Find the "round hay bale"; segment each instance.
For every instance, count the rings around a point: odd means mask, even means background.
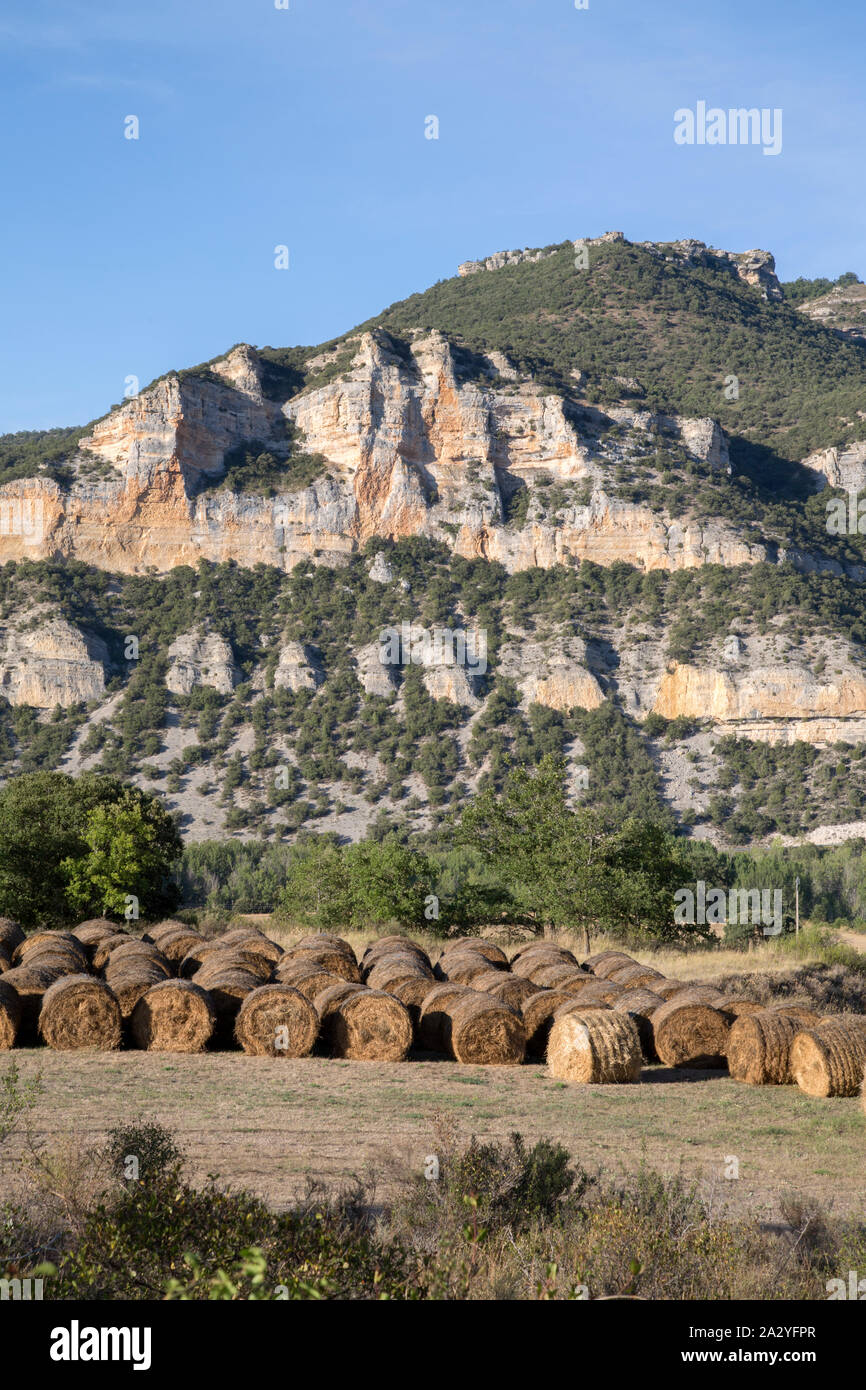
[[[255,988],[246,995],[238,1010],[234,1028],[235,1039],[247,1054],[260,1056],[291,1057],[305,1056],[311,1051],[319,1032],[319,1017],[313,1005],[300,991],[284,984],[270,984]]]
[[[44,947],[32,953],[22,965],[31,968],[37,966],[44,972],[49,972],[54,980],[64,975],[88,973],[86,964],[82,964],[81,960],[70,953],[58,948]]]
[[[523,977],[544,988],[557,988],[562,981],[577,982],[577,988],[582,984],[588,984],[596,978],[591,973],[582,971],[579,967],[566,962],[549,963],[543,960],[541,963],[532,966],[524,972]]]
[[[13,965],[24,964],[37,952],[48,951],[65,954],[69,958],[80,963],[82,971],[86,971],[88,960],[84,947],[71,933],[58,931],[40,931],[30,935],[16,947],[13,953]]]
[[[557,1007],[554,1013],[554,1018],[573,1012],[587,1012],[597,1010],[612,1010],[612,1005],[604,1002],[595,1003],[582,1001],[580,995],[566,995],[566,1001]]]
[[[764,1006],[751,999],[738,996],[723,996],[718,1002],[717,1007],[727,1014],[732,1018],[737,1018],[744,1015],[764,1012]]]
[[[283,948],[260,932],[250,931],[232,931],[216,939],[214,944],[227,948],[238,949],[247,954],[256,955],[270,962],[272,966],[284,955]]]
[[[524,1060],[526,1048],[526,1032],[521,1013],[503,1002],[474,991],[470,994],[456,997],[446,1007],[447,1022],[444,1026],[448,1047],[455,1060],[464,1064],[489,1065],[520,1065]]]
[[[19,923],[8,917],[0,917],[0,947],[4,948],[11,957],[17,947],[26,939],[25,934]]]
[[[780,1085],[791,1084],[790,1056],[791,1046],[799,1029],[796,1019],[776,1011],[765,1010],[760,1012],[743,1014],[734,1020],[728,1036],[726,1048],[729,1073],[736,1080],[753,1085]]]
[[[192,950],[204,942],[205,938],[192,929],[184,927],[172,932],[165,932],[161,934],[158,943],[159,950],[175,971],[184,957]]]
[[[534,978],[536,974],[544,970],[566,968],[576,972],[580,968],[572,953],[561,948],[542,946],[535,950],[523,953],[512,962],[511,971],[516,975],[528,978]],[[587,971],[587,978],[594,978]]]
[[[714,986],[704,985],[688,985],[685,990],[680,991],[674,996],[679,1004],[709,1004],[718,1006],[723,997],[722,993]]]
[[[703,1068],[710,1069],[723,1067],[730,1020],[723,1012],[709,1004],[697,1002],[682,1002],[681,996],[674,996],[655,1011],[651,1019],[655,1050],[659,1058],[666,1066],[690,1069]]]
[[[526,1047],[528,1057],[543,1058],[546,1052],[547,1044],[555,1012],[558,1007],[571,1001],[573,997],[565,992],[552,989],[542,989],[524,1001],[521,1009],[527,1038]]]
[[[318,993],[313,1001],[319,1020],[326,1018],[346,998],[351,994],[364,989],[365,985],[335,978],[335,982]]]
[[[420,1015],[423,1005],[431,991],[438,986],[435,980],[420,976],[390,986],[386,991],[399,1000],[408,1010],[413,1028],[413,1034],[417,1039],[420,1029]]]
[[[135,1005],[130,1020],[131,1035],[136,1045],[144,1050],[196,1053],[204,1051],[214,1032],[216,1017],[213,1005],[208,994],[192,982],[170,979],[152,986]]]
[[[446,1028],[448,1023],[447,1007],[461,995],[474,992],[454,981],[446,981],[434,986],[427,995],[420,1010],[418,1032],[418,1044],[421,1050],[446,1053],[448,1049]]]
[[[71,934],[77,938],[83,945],[92,944],[118,932],[118,924],[105,917],[99,917],[83,921],[71,929]]]
[[[155,946],[145,941],[140,942],[125,932],[116,932],[116,933],[99,941],[93,946],[91,954],[91,965],[96,972],[103,972],[112,953],[115,949],[133,942],[138,945],[142,945],[149,950],[157,950]]]
[[[355,953],[351,945],[348,941],[337,934],[323,931],[302,937],[299,941],[292,944],[292,949],[296,947],[306,948],[311,947],[315,949],[321,946],[334,946],[340,948],[355,959]]]
[[[184,956],[178,967],[178,977],[188,979],[193,977],[206,961],[211,957],[225,952],[226,948],[216,941],[208,941],[203,944],[195,947]]]
[[[583,1084],[627,1084],[639,1081],[642,1063],[642,1052],[639,1034],[634,1019],[628,1014],[619,1014],[612,1010],[588,1010],[584,1012],[570,1012],[556,1017],[550,1032],[547,1050],[547,1063],[551,1076],[565,1081]]]
[[[14,989],[19,1000],[21,1008],[18,1034],[18,1042],[28,1044],[37,1041],[38,1018],[43,998],[48,988],[60,977],[52,970],[44,969],[36,965],[30,965],[14,967],[3,975],[3,985]]]
[[[843,1013],[817,1017],[817,1022],[808,1025],[818,1027],[836,1025],[860,1032],[866,1031],[866,1015],[848,1012]]]
[[[459,950],[470,949],[476,953],[482,955],[492,964],[504,967],[508,967],[508,959],[504,950],[494,943],[479,937],[463,937],[449,940],[443,950],[443,955],[447,955]]]
[[[600,978],[593,978],[589,983],[580,985],[576,990],[584,1006],[594,1006],[598,1004],[613,1004],[617,998],[626,993],[626,987],[613,981]]]
[[[490,971],[491,963],[484,955],[468,951],[456,952],[445,960],[440,959],[434,968],[434,977],[440,981],[451,981],[469,986],[477,977]]]
[[[361,989],[346,996],[322,1021],[322,1032],[334,1055],[351,1060],[397,1062],[405,1059],[412,1044],[413,1030],[409,1012],[399,1000],[384,991]]]
[[[651,990],[662,998],[666,1000],[683,991],[688,987],[683,981],[662,978],[654,981]]]
[[[805,1028],[817,1027],[821,1022],[823,1016],[808,1006],[797,1004],[787,1004],[777,1001],[766,1005],[766,1011],[774,1013],[780,1013],[798,1022]]]
[[[396,951],[408,952],[416,957],[432,968],[428,954],[421,945],[408,937],[396,936],[391,936],[377,939],[368,946],[363,953],[360,962],[362,968],[370,964],[379,957],[391,954]]]
[[[530,998],[542,991],[540,986],[525,978],[513,976],[510,972],[500,971],[492,971],[485,975],[479,976],[473,983],[473,989],[486,993],[510,1006],[522,1014],[523,1004]]]
[[[0,980],[0,1050],[11,1049],[14,1045],[17,1037],[22,1015],[22,1005],[18,994],[14,987]]]
[[[620,983],[630,989],[644,987],[651,989],[654,981],[663,979],[660,972],[651,967],[637,963],[632,965],[626,965],[613,971],[609,978],[615,982]]]
[[[512,971],[516,963],[538,953],[550,953],[565,959],[566,963],[578,964],[577,959],[569,949],[552,940],[544,939],[540,939],[529,942],[514,953],[510,963]]]
[[[149,927],[143,935],[144,940],[159,944],[159,939],[163,936],[175,932],[179,929],[189,931],[190,929],[188,925],[176,919],[164,919]]]
[[[605,978],[613,971],[627,964],[635,964],[634,958],[622,951],[608,950],[588,957],[582,964],[584,969],[590,971],[601,978]]]
[[[293,949],[285,952],[275,967],[275,973],[279,979],[290,979],[293,968],[301,968],[312,966],[356,983],[361,983],[360,970],[353,956],[349,956],[344,952],[336,949],[307,947],[302,949]]]
[[[143,959],[136,959],[118,963],[115,967],[110,964],[106,969],[105,980],[117,1000],[124,1023],[129,1020],[138,1001],[152,986],[168,978],[163,970],[156,962]]]
[[[794,1081],[804,1093],[814,1097],[854,1096],[859,1092],[866,1063],[866,1031],[837,1023],[828,1017],[818,1027],[797,1032],[791,1045],[790,1068]]]
[[[256,976],[259,983],[269,982],[273,973],[270,961],[264,957],[247,952],[239,947],[227,947],[207,954],[198,969],[190,978],[206,987],[205,982],[208,976],[229,969],[241,969]]]
[[[122,962],[136,960],[144,960],[151,961],[161,969],[166,978],[172,975],[172,967],[168,960],[157,947],[152,944],[133,939],[127,939],[116,946],[110,953],[105,966],[105,970]]]
[[[291,970],[277,969],[277,982],[290,984],[312,1001],[323,990],[341,981],[343,977],[336,974],[313,963],[306,965],[297,965]],[[359,984],[358,980],[349,982]]]
[[[391,955],[381,958],[379,962],[374,964],[365,975],[365,981],[370,988],[390,991],[393,985],[412,980],[434,981],[433,971],[408,954]]]
[[[212,1002],[216,1016],[215,1037],[223,1042],[228,1041],[233,1037],[235,1021],[244,998],[253,991],[261,987],[259,979],[251,972],[237,968],[227,968],[221,971],[216,971],[208,977],[206,988]]]
[[[106,983],[91,975],[81,974],[63,977],[54,982],[45,993],[39,1016],[39,1033],[47,1045],[55,1050],[94,1049],[104,1051],[119,1049],[122,1038],[121,1014],[116,998]]]
[[[649,1063],[657,1060],[651,1019],[656,1010],[663,1004],[662,999],[647,988],[639,987],[629,989],[613,1003],[613,1011],[627,1013],[635,1023],[640,1039],[643,1057]]]

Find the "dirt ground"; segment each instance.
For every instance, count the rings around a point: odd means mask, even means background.
[[[639,1086],[569,1086],[548,1077],[545,1066],[467,1067],[445,1061],[412,1060],[402,1064],[357,1063],[314,1057],[299,1059],[254,1058],[230,1052],[194,1056],[136,1053],[58,1053],[36,1048],[15,1050],[22,1081],[41,1072],[44,1091],[31,1117],[33,1136],[56,1148],[72,1135],[82,1144],[100,1140],[111,1127],[142,1117],[170,1126],[183,1145],[195,1181],[214,1173],[226,1184],[251,1190],[279,1209],[303,1193],[308,1177],[336,1184],[376,1169],[379,1197],[387,1197],[401,1171],[421,1172],[425,1156],[435,1152],[434,1125],[437,1112],[448,1112],[458,1120],[462,1137],[504,1137],[516,1129],[530,1142],[545,1136],[564,1144],[585,1166],[619,1174],[634,1170],[643,1160],[666,1173],[680,1172],[699,1181],[716,1204],[778,1221],[781,1192],[817,1197],[836,1212],[863,1215],[866,1190],[866,1119],[858,1099],[812,1100],[793,1087],[749,1087],[712,1072],[678,1072],[659,1067],[646,1068]],[[0,1161],[0,1197],[11,1195],[24,1140],[17,1134],[5,1144]],[[738,1179],[726,1179],[734,1158],[738,1163]]]

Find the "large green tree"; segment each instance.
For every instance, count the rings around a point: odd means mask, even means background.
[[[136,896],[141,917],[163,914],[175,906],[180,895],[171,875],[183,848],[174,820],[158,798],[112,777],[89,774],[76,778],[58,772],[41,772],[12,778],[0,791],[0,913],[14,917],[25,926],[60,925],[107,912],[122,917],[127,896]]]
[[[548,754],[535,770],[517,766],[508,776],[501,795],[491,785],[468,805],[455,829],[456,841],[477,848],[507,887],[515,903],[533,914],[540,930],[547,926],[582,929],[588,952],[593,929],[625,932],[636,938],[672,939],[680,929],[674,924],[673,893],[689,876],[669,834],[661,825],[631,817],[619,820],[586,805],[571,810],[565,786],[565,761]]]

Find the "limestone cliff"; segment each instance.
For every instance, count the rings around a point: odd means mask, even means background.
[[[6,629],[0,660],[0,694],[13,706],[29,706],[47,710],[100,699],[104,695],[107,654],[104,644],[92,634],[86,635],[61,617],[49,616],[29,620],[35,625]]]

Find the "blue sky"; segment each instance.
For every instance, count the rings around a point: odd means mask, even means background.
[[[87,0],[4,0],[0,12],[0,146],[2,150],[0,431],[84,423],[121,398],[127,375],[145,382],[169,369],[202,362],[240,340],[277,346],[324,341],[408,294],[453,274],[460,260],[617,229],[633,240],[694,236],[731,251],[763,246],[775,253],[781,278],[866,272],[866,191],[863,176],[865,8],[861,0],[732,0],[708,8],[687,0],[589,0],[588,10],[564,0],[296,0],[280,11],[271,0]],[[677,146],[673,111],[698,103],[783,109],[783,149],[775,158],[752,146]],[[274,269],[274,246],[289,246],[290,270]],[[139,117],[139,140],[124,139],[124,119]],[[424,139],[428,115],[439,117],[439,139]]]

